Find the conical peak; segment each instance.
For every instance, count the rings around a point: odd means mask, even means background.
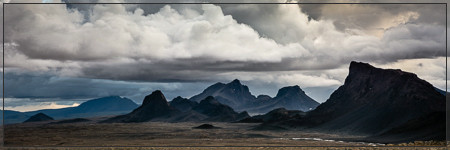
[[[167,101],[165,97],[161,91],[159,90],[157,90],[151,93],[151,94],[146,96],[144,100],[142,105],[146,105],[151,103],[154,104],[163,104],[167,105]]]
[[[242,85],[240,81],[238,79],[234,79],[234,80],[227,84],[236,85]]]

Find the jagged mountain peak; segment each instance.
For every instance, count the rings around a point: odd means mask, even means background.
[[[165,97],[161,91],[159,90],[157,90],[153,92],[149,95],[148,95],[145,97],[143,102],[142,105],[146,105],[151,103],[153,105],[168,105],[167,102],[166,98]]]
[[[241,80],[235,79],[229,83],[227,84],[232,85],[242,85],[240,81]]]
[[[176,114],[179,114],[180,111],[170,106],[169,105],[164,95],[160,90],[157,90],[146,96],[143,101],[142,105],[135,109],[131,112],[127,114],[118,116],[108,119],[102,122],[143,122],[151,120],[157,118],[168,118]]]
[[[217,101],[221,103],[229,106],[238,111],[242,111],[246,110],[252,113],[264,113],[269,111],[275,108],[284,107],[290,109],[297,110],[308,111],[315,108],[319,103],[318,103],[308,96],[306,94],[298,85],[293,86],[285,87],[279,90],[276,97],[272,98],[272,97],[266,95],[262,95],[258,96],[258,98],[251,94],[248,86],[244,85],[237,79],[236,79],[226,84],[217,83],[208,87],[201,93],[190,98],[191,101],[199,102],[209,96],[213,96]]]

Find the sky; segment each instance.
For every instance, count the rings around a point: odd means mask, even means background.
[[[169,100],[177,96],[190,97],[201,92],[207,87],[217,82],[227,83],[237,78],[250,88],[251,93],[256,96],[262,94],[274,96],[281,87],[298,85],[310,96],[318,102],[325,102],[330,94],[344,82],[351,61],[362,61],[381,68],[393,68],[415,73],[438,88],[445,89],[446,81],[446,11],[445,4],[206,4],[212,1],[191,1],[205,4],[64,4],[72,2],[105,2],[91,0],[87,1],[53,0],[56,4],[5,4],[4,16],[5,52],[5,109],[25,111],[47,108],[58,108],[76,106],[89,99],[112,95],[117,95],[131,98],[137,103],[141,103],[144,96],[155,90],[161,90]]]

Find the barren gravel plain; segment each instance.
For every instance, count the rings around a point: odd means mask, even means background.
[[[390,145],[379,145],[375,143],[347,142],[335,140],[328,140],[342,137],[342,135],[329,134],[313,132],[284,130],[270,131],[261,131],[251,130],[254,126],[259,125],[254,123],[229,123],[215,122],[209,123],[220,129],[195,129],[191,128],[201,125],[203,123],[173,123],[157,122],[135,123],[121,123],[103,124],[95,123],[47,124],[50,122],[42,122],[40,123],[31,123],[6,125],[4,129],[5,131],[4,145],[6,149],[112,149],[219,149],[321,149],[406,149],[446,149],[446,147],[385,147]],[[317,147],[319,146],[333,146],[331,147]],[[298,146],[311,146],[309,147],[296,147]]]

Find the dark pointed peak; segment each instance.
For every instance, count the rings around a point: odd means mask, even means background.
[[[293,86],[290,86],[284,87],[280,89],[279,90],[276,97],[277,97],[289,94],[300,93],[306,93],[297,85]]]
[[[153,92],[149,95],[148,95],[145,97],[142,105],[145,105],[151,103],[157,104],[166,103],[167,106],[167,101],[165,97],[161,91],[159,90],[157,90]]]
[[[153,91],[151,95],[158,94],[159,95],[163,95],[163,94],[160,90],[157,90]]]
[[[240,81],[238,79],[234,79],[234,80],[227,84],[230,85],[242,85]]]

